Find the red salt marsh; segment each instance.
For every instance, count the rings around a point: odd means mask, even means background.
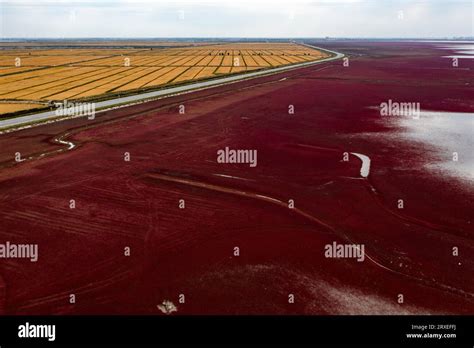
[[[311,42],[349,55],[349,67],[338,61],[102,113],[94,120],[77,119],[0,135],[0,242],[39,244],[38,262],[21,259],[0,259],[0,310],[7,314],[162,314],[157,306],[167,299],[176,305],[178,314],[323,314],[474,313],[474,272],[473,183],[469,177],[456,176],[430,166],[449,159],[456,149],[462,159],[473,155],[464,147],[444,150],[403,136],[407,129],[394,118],[382,118],[376,107],[387,100],[419,102],[425,110],[473,113],[474,60],[461,60],[456,68],[435,43]],[[334,242],[364,244],[366,260],[325,258],[325,246]],[[217,150],[226,148],[258,150],[258,165],[217,163]],[[360,177],[361,159],[349,153],[365,154],[371,161],[369,177]],[[77,145],[70,151],[53,139],[64,139]],[[29,161],[13,162],[16,151]],[[288,105],[294,105],[295,114],[288,114]],[[185,105],[185,115],[179,114],[179,105]],[[76,209],[70,209],[70,200],[75,199]],[[74,304],[69,303],[71,293],[77,298]],[[288,200],[294,200],[294,209],[288,208]],[[124,153],[130,153],[130,161],[124,161]],[[124,256],[124,248],[130,248],[130,256]],[[343,160],[345,151],[350,154],[348,162]],[[458,248],[458,256],[453,256],[453,247]],[[180,210],[180,200],[184,200],[185,208]],[[294,303],[289,303],[289,295],[294,295]]]

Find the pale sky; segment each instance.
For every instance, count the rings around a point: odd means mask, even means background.
[[[0,0],[0,38],[91,38],[104,37],[117,38],[230,37],[244,38],[313,37],[433,38],[474,36],[474,0],[315,0],[272,0],[173,0],[143,0],[139,1],[125,0]]]

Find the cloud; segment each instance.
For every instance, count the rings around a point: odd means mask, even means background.
[[[473,2],[469,0],[384,0],[320,0],[316,1],[306,0],[194,0],[143,0],[139,1],[125,0],[42,0],[36,1],[16,0],[0,1],[1,20],[0,35],[5,38],[20,37],[30,38],[49,37],[204,37],[391,37],[445,37],[473,35]]]

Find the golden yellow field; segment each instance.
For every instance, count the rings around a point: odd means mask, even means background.
[[[0,103],[0,114],[3,114],[17,111],[24,110],[34,109],[43,106],[42,104],[30,103]]]
[[[115,93],[125,93],[129,91],[163,86],[260,69],[266,69],[279,66],[321,59],[327,57],[326,53],[293,43],[227,43],[184,47],[129,49],[110,48],[102,49],[89,48],[55,49],[0,49],[0,114],[17,111],[26,110],[45,105],[51,101],[73,100],[83,98],[90,98]]]

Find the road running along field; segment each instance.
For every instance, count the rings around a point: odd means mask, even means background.
[[[290,43],[233,43],[227,44],[201,45],[196,47],[116,49],[107,48],[101,49],[65,48],[49,49],[5,49],[0,52],[0,115],[43,108],[51,102],[81,100],[125,94],[135,91],[145,90],[232,74],[271,68],[327,58],[330,54],[309,47]]]

